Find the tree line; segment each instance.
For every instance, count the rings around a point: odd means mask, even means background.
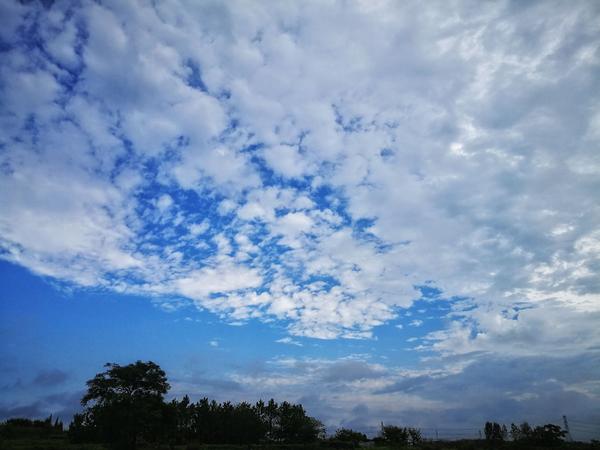
[[[0,438],[8,439],[21,438],[46,438],[55,435],[61,435],[64,430],[63,424],[61,420],[57,418],[53,420],[52,414],[44,420],[29,419],[25,418],[11,418],[0,424]]]
[[[105,370],[86,382],[87,390],[81,401],[83,412],[75,414],[67,432],[70,442],[75,444],[100,443],[115,449],[135,449],[139,447],[166,445],[170,448],[184,444],[285,446],[315,443],[331,448],[353,448],[368,440],[365,434],[344,428],[338,429],[333,437],[325,439],[325,428],[319,420],[308,415],[301,404],[261,400],[253,404],[246,402],[237,403],[225,402],[221,403],[205,398],[193,403],[186,394],[181,400],[165,401],[164,396],[170,388],[165,372],[156,363],[139,361],[125,366],[108,362],[105,366]],[[510,438],[513,443],[550,446],[562,442],[566,434],[555,424],[532,427],[526,422],[519,425],[511,424],[510,429],[495,422],[487,422],[484,428],[486,441],[493,445],[502,443]],[[22,436],[46,437],[63,433],[63,423],[50,417],[45,420],[12,419],[0,424],[0,437],[11,438]],[[375,445],[393,447],[422,447],[426,444],[418,428],[382,424],[379,436],[372,440]]]
[[[509,431],[506,425],[493,422],[486,422],[484,429],[485,437],[486,441],[499,442],[508,440],[510,434],[510,439],[514,442],[525,444],[540,445],[549,446],[559,444],[563,441],[566,435],[566,431],[562,430],[560,426],[553,424],[548,424],[541,426],[532,427],[528,422],[524,422],[519,425],[512,423]]]
[[[83,412],[75,415],[68,431],[73,443],[104,442],[118,448],[134,449],[138,443],[158,443],[181,444],[189,442],[199,442],[207,444],[256,444],[261,442],[294,443],[314,442],[324,435],[324,425],[316,419],[307,415],[302,405],[287,402],[277,403],[272,399],[267,402],[260,401],[254,404],[243,402],[236,404],[229,402],[220,403],[204,398],[193,404],[188,396],[165,403],[164,396],[170,387],[164,371],[155,363],[138,361],[126,366],[108,363],[105,370],[87,382],[87,392],[82,399]]]

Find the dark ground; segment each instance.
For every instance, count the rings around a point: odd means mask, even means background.
[[[578,442],[570,443],[565,442],[555,446],[547,447],[518,444],[511,442],[498,443],[493,445],[483,440],[458,440],[456,441],[441,441],[425,442],[418,446],[405,448],[425,450],[519,450],[537,450],[546,449],[577,450],[600,449],[600,443],[582,443]],[[0,450],[110,450],[110,448],[99,444],[70,444],[66,435],[43,438],[0,439]],[[332,449],[325,443],[320,444],[292,445],[271,445],[265,446],[255,445],[251,446],[215,445],[190,444],[173,446],[164,445],[160,446],[138,446],[136,450],[277,450],[321,450]],[[371,450],[397,450],[403,447],[388,447],[379,446],[365,448]],[[353,447],[349,445],[348,449],[357,449],[366,447]],[[343,450],[342,446],[336,446],[336,450]]]

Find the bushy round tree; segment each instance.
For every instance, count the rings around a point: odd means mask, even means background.
[[[86,407],[85,411],[74,418],[73,436],[84,435],[88,440],[90,436],[119,448],[134,449],[140,440],[151,442],[158,441],[165,411],[164,396],[170,387],[164,371],[154,362],[139,361],[125,366],[107,362],[105,371],[98,374],[87,382],[87,391],[81,401],[82,406]]]

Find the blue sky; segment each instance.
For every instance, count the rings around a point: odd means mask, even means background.
[[[272,397],[300,401],[331,428],[345,425],[373,432],[381,421],[475,433],[485,420],[559,422],[564,413],[584,424],[600,422],[600,204],[600,9],[595,2],[412,3],[380,2],[170,2],[3,2],[0,8],[0,337],[0,418],[15,415],[73,414],[85,382],[109,361],[155,360],[169,372],[173,395],[238,400]]]

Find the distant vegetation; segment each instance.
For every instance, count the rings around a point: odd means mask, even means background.
[[[558,426],[553,424],[547,424],[543,426],[537,426],[533,429],[526,421],[520,425],[511,424],[510,437],[512,441],[523,444],[540,445],[549,447],[558,445],[562,443],[567,433]],[[509,434],[507,427],[494,422],[487,422],[484,426],[486,441],[497,442],[507,441]]]
[[[85,411],[75,415],[69,430],[70,439],[75,443],[92,442],[106,442],[117,448],[135,449],[138,443],[166,443],[174,445],[195,442],[210,444],[256,444],[261,442],[294,443],[308,443],[317,441],[324,434],[324,427],[318,420],[306,415],[302,406],[284,402],[279,404],[272,400],[267,403],[260,401],[253,405],[243,402],[235,405],[229,402],[219,403],[204,398],[193,404],[186,395],[181,401],[164,402],[163,397],[170,387],[163,370],[153,362],[138,362],[125,366],[107,364],[107,370],[87,382],[88,389],[82,400]]]
[[[229,402],[219,403],[204,398],[193,404],[186,395],[182,400],[164,401],[164,396],[170,387],[164,371],[155,363],[138,361],[130,365],[106,364],[106,369],[87,382],[87,391],[82,400],[83,412],[75,415],[67,431],[63,431],[63,424],[51,416],[45,420],[10,419],[0,425],[0,450],[9,449],[21,450],[32,449],[46,450],[67,448],[84,450],[103,449],[226,449],[266,448],[275,450],[321,448],[337,449],[375,446],[379,448],[464,449],[495,448],[590,448],[596,444],[568,443],[564,441],[565,433],[559,426],[551,424],[533,427],[526,423],[519,425],[511,424],[510,432],[506,426],[487,421],[484,428],[485,440],[469,440],[446,442],[424,440],[418,428],[382,424],[380,435],[370,442],[365,434],[344,428],[337,430],[333,436],[326,438],[324,427],[318,420],[307,415],[302,405],[275,401],[233,404]]]

